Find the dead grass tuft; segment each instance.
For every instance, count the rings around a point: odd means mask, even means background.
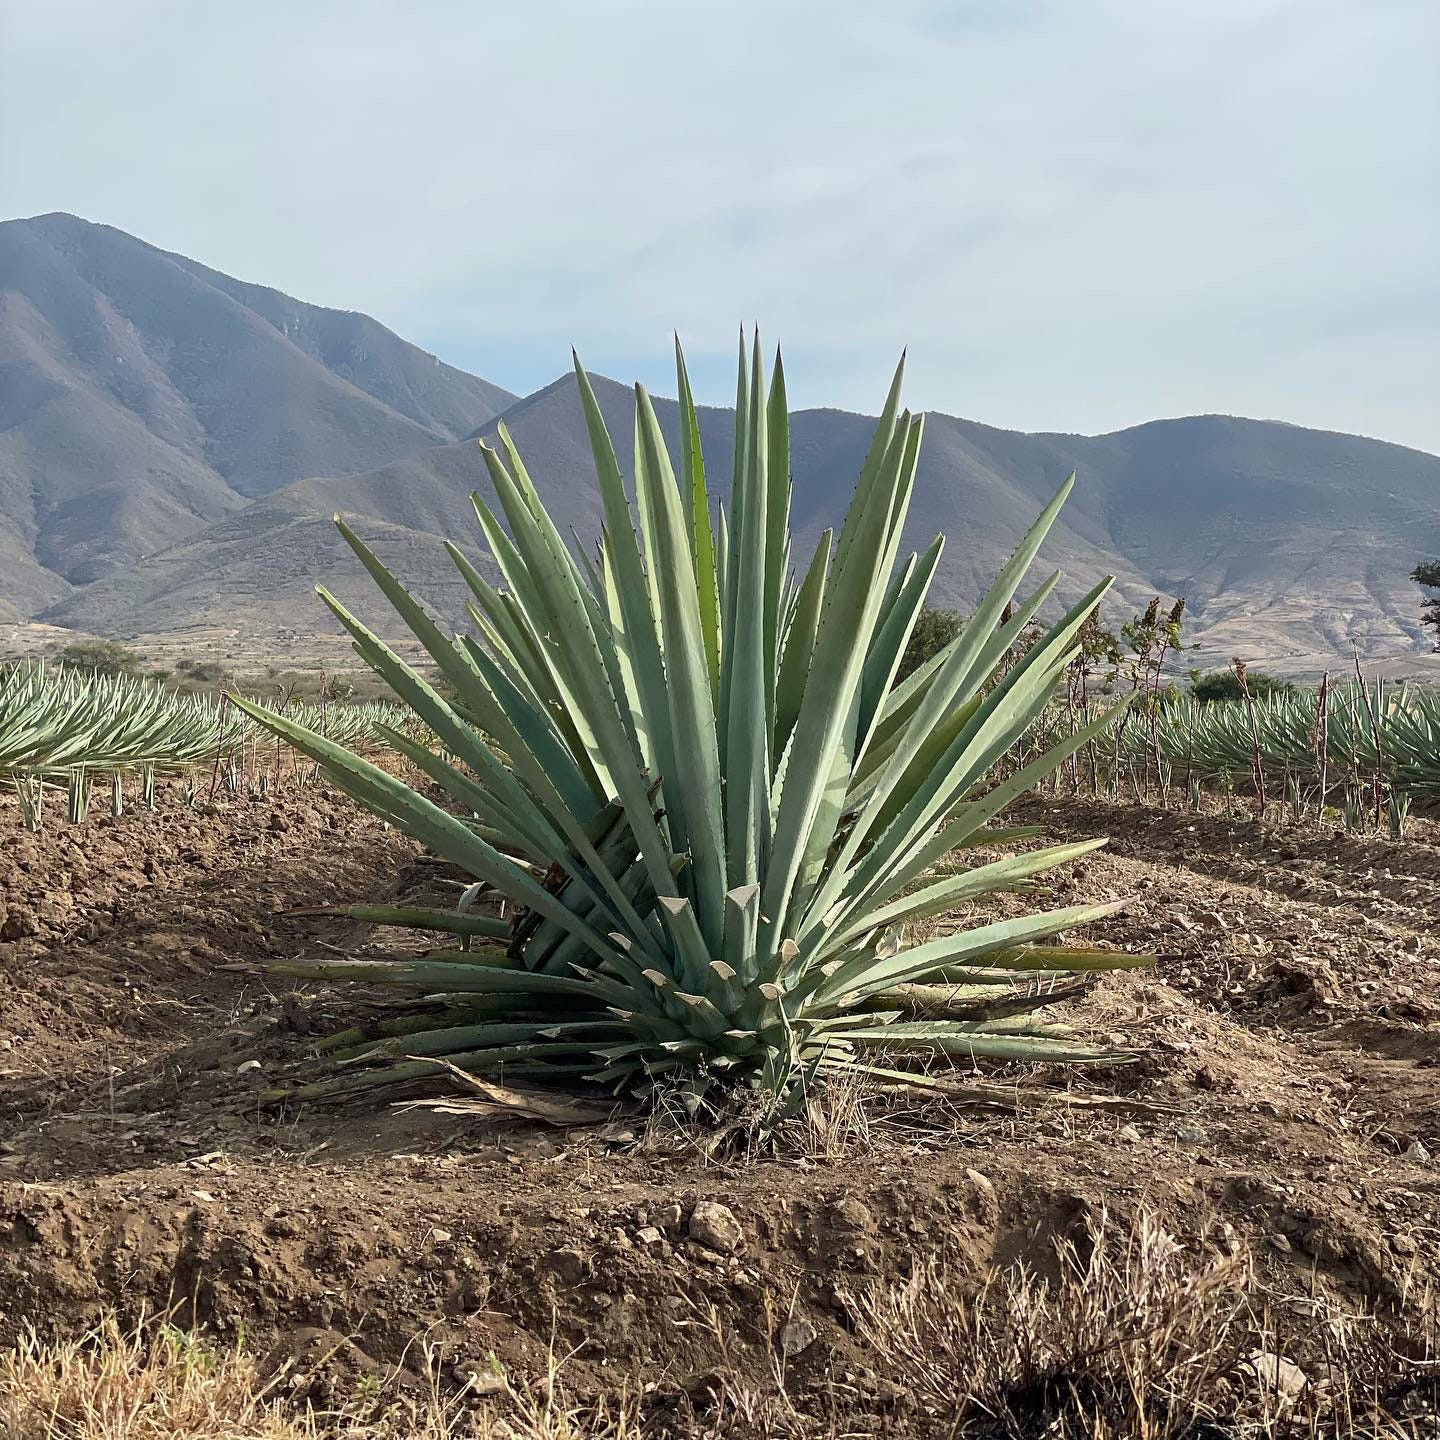
[[[909,1399],[937,1435],[1069,1440],[1237,1440],[1241,1437],[1433,1437],[1440,1433],[1440,1367],[1434,1300],[1429,1297],[1406,1334],[1372,1316],[1345,1314],[1311,1297],[1295,1297],[1293,1312],[1278,1317],[1263,1298],[1247,1256],[1195,1259],[1151,1217],[1122,1232],[1103,1214],[1089,1219],[1080,1237],[1057,1244],[1058,1273],[1045,1279],[1023,1266],[998,1275],[977,1293],[966,1294],[940,1259],[927,1258],[904,1285],[844,1296],[858,1335],[874,1352],[881,1373],[904,1376]]]
[[[287,1440],[300,1433],[279,1411],[259,1381],[254,1360],[239,1351],[218,1351],[165,1324],[126,1335],[113,1320],[77,1340],[51,1344],[32,1333],[0,1358],[0,1435],[6,1440],[157,1440]]]
[[[422,1367],[436,1379],[418,1391],[363,1379],[337,1410],[310,1409],[279,1398],[287,1373],[264,1379],[255,1358],[239,1347],[220,1349],[169,1324],[155,1324],[126,1331],[112,1318],[77,1340],[49,1343],[33,1332],[0,1358],[0,1440],[640,1440],[636,1409],[627,1398],[585,1406],[570,1404],[552,1374],[534,1386],[504,1384],[481,1404],[472,1392],[441,1387],[435,1365]]]

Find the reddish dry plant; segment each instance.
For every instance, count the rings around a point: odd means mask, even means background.
[[[1358,648],[1352,644],[1352,651],[1359,692],[1365,697],[1367,718],[1372,737],[1375,753],[1375,765],[1372,777],[1372,784],[1375,826],[1378,832],[1382,822],[1384,785],[1383,777],[1384,753],[1378,718],[1381,707],[1383,681],[1377,678],[1375,700],[1371,704],[1369,691],[1363,676]]]
[[[1328,784],[1329,717],[1330,677],[1328,670],[1323,673],[1318,692],[1316,719],[1311,741],[1316,760],[1319,787],[1318,818],[1323,822],[1327,800]]]

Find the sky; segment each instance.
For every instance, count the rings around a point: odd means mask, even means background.
[[[1440,452],[1440,7],[1435,0],[658,0],[123,0],[0,0],[0,217],[67,210],[315,303],[365,311],[442,358],[523,394],[567,369],[572,342],[590,369],[673,393],[670,332],[681,334],[701,399],[728,398],[737,326],[754,321],[784,348],[791,403],[876,411],[903,345],[910,403],[1012,428],[1096,433],[1168,415],[1221,411],[1357,432]]]

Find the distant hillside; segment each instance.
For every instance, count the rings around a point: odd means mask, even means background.
[[[363,316],[320,310],[70,216],[0,224],[0,620],[32,617],[110,635],[156,634],[198,624],[233,630],[239,643],[282,650],[296,632],[331,625],[310,589],[322,580],[384,628],[385,609],[328,522],[333,510],[356,516],[399,572],[451,623],[464,624],[464,592],[439,544],[442,533],[479,547],[468,492],[490,489],[478,446],[503,416],[556,515],[588,543],[598,532],[600,510],[581,407],[570,375],[521,400],[437,361]],[[1076,596],[1104,572],[1118,576],[1117,610],[1141,606],[1152,594],[1185,595],[1207,660],[1241,654],[1294,670],[1348,662],[1351,643],[1398,669],[1430,663],[1408,574],[1418,560],[1440,554],[1440,458],[1379,441],[1221,415],[1162,420],[1103,436],[1016,433],[941,414],[930,415],[907,536],[916,549],[942,531],[949,537],[934,596],[961,609],[974,601],[1039,508],[1072,469],[1080,483],[1041,560],[1066,572],[1061,596]],[[821,408],[793,416],[794,525],[802,548],[841,518],[875,423],[862,415]],[[700,424],[714,493],[726,492],[733,435],[729,410],[704,409]],[[630,450],[632,391],[600,377],[596,389],[622,459]],[[676,405],[659,399],[660,421],[676,445]]]
[[[1078,471],[1078,490],[1042,554],[1043,563],[1064,570],[1062,597],[1076,597],[1103,573],[1117,574],[1117,606],[1141,607],[1155,592],[1189,597],[1192,628],[1211,658],[1240,653],[1310,669],[1347,656],[1352,639],[1370,656],[1424,651],[1408,570],[1422,554],[1440,551],[1440,459],[1378,442],[1226,417],[1164,421],[1103,437],[1016,434],[937,414],[930,417],[906,540],[917,549],[941,531],[949,537],[935,598],[962,608],[974,601],[1038,509],[1071,470]],[[213,624],[240,610],[253,628],[302,611],[328,624],[307,592],[315,579],[334,584],[383,630],[389,614],[328,525],[333,510],[384,522],[396,569],[452,624],[463,624],[465,597],[437,537],[448,533],[467,546],[480,543],[467,497],[472,490],[492,493],[477,442],[473,440],[419,450],[363,475],[310,478],[46,612],[47,620],[112,633],[152,633],[182,626],[202,608]],[[587,540],[599,532],[600,508],[574,379],[567,377],[513,406],[503,417],[544,495],[564,522]],[[822,409],[797,413],[792,421],[795,527],[802,546],[840,519],[874,425],[869,418]],[[733,419],[727,410],[704,409],[700,428],[715,491],[725,493],[731,459]],[[596,390],[622,457],[628,453],[630,389],[597,377]],[[656,407],[673,448],[677,444],[675,403],[659,400]]]
[[[436,360],[367,317],[305,305],[275,291],[231,279],[113,229],[64,214],[0,223],[0,561],[5,563],[4,605],[22,614],[61,598],[73,588],[117,571],[302,476],[355,470],[466,434],[513,400],[509,393]]]

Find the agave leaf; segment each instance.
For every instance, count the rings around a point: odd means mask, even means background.
[[[926,824],[912,824],[907,830],[893,824],[862,860],[846,883],[853,898],[848,909],[855,914],[866,906],[890,900],[950,850],[962,847],[1007,805],[1031,789],[1084,745],[1113,724],[1113,714],[1101,714],[985,793],[984,798],[956,805],[946,813],[946,822],[938,828],[936,815]]]
[[[939,914],[959,904],[1002,889],[1016,881],[1047,871],[1103,847],[1108,841],[1103,838],[1057,846],[1010,857],[948,877],[890,904],[863,912],[863,917],[838,933],[831,943],[836,946],[844,945],[866,931],[889,928],[927,916]]]
[[[1005,606],[1010,602],[1073,486],[1073,476],[1068,479],[1036,521],[959,637],[952,652],[925,692],[905,732],[905,738],[893,754],[837,862],[840,868],[847,867],[879,818],[896,786],[905,778],[913,761],[948,709],[971,698],[989,672],[979,665]],[[925,804],[915,791],[901,792],[905,800],[899,811],[924,812]],[[835,887],[833,883],[822,890],[817,902],[820,909],[829,908]]]
[[[853,702],[861,681],[865,656],[880,600],[881,559],[894,505],[909,481],[918,444],[918,427],[907,418],[899,425],[867,491],[858,492],[843,530],[811,664],[811,672],[796,722],[777,818],[770,863],[762,891],[762,946],[773,947],[786,930],[792,896],[815,837],[812,828],[832,781],[837,756],[855,719]]]
[[[298,916],[338,915],[365,924],[429,930],[469,936],[504,938],[509,935],[510,923],[503,919],[429,907],[353,904],[298,908],[285,913]]]
[[[653,760],[662,775],[672,770],[675,763],[671,731],[656,719],[664,714],[665,680],[652,582],[647,578],[635,534],[634,524],[614,448],[589,379],[576,356],[575,368],[605,513],[605,560],[613,575],[625,650],[634,673],[644,715],[655,732],[648,737],[654,749]]]
[[[891,453],[893,442],[900,419],[900,402],[906,358],[902,355],[893,376],[890,388],[856,486],[856,490],[840,533],[827,587],[826,601],[827,607],[843,566],[848,562],[850,549],[857,541],[858,517],[869,510],[872,503],[872,490],[881,480],[887,456]],[[857,524],[852,524],[852,517],[856,518]]]
[[[577,1021],[556,1023],[542,1020],[533,1022],[503,1022],[469,1025],[456,1025],[404,1034],[360,1048],[343,1062],[348,1065],[367,1064],[389,1059],[433,1057],[493,1048],[502,1049],[528,1043],[551,1042],[571,1042],[566,1051],[554,1051],[550,1053],[592,1053],[606,1035],[612,1035],[621,1027],[618,1021]]]
[[[987,1022],[1013,1015],[1022,1015],[1079,997],[1088,991],[1091,982],[1083,980],[1045,986],[1031,985],[1021,989],[1012,984],[907,984],[883,992],[867,1003],[881,1009],[895,1008],[907,1017],[953,1021]]]
[[[833,544],[833,533],[827,529],[821,536],[796,598],[785,637],[777,686],[774,726],[771,744],[772,762],[777,766],[790,738],[808,679],[827,581]]]
[[[696,588],[689,578],[694,573],[676,486],[656,414],[643,387],[636,386],[637,427],[645,463],[637,470],[637,491],[653,509],[655,550],[652,567],[657,574],[669,711],[674,734],[687,736],[689,749],[665,781],[667,803],[682,809],[693,865],[695,902],[700,930],[714,954],[722,941],[726,851],[720,805],[720,753]],[[712,956],[706,954],[692,984]]]
[[[326,768],[335,783],[361,803],[396,817],[406,831],[424,840],[435,852],[475,874],[504,893],[585,936],[595,952],[624,968],[628,960],[604,935],[578,919],[521,868],[460,821],[376,765],[278,715],[237,697],[233,703]]]
[[[838,1002],[843,997],[853,997],[850,1006],[900,983],[921,981],[948,964],[973,962],[989,955],[1107,917],[1124,908],[1125,900],[1100,904],[1071,906],[1047,912],[999,921],[952,934],[880,959],[861,957],[845,963],[822,981],[814,995],[814,1003]]]
[[[764,413],[765,475],[764,614],[763,644],[767,730],[774,729],[779,658],[783,639],[782,623],[785,584],[790,566],[789,524],[791,491],[791,467],[789,414],[782,358],[777,348],[769,396]],[[756,406],[761,373],[758,331],[755,337]]]
[[[751,370],[751,392],[746,409],[745,454],[736,458],[736,489],[732,499],[740,542],[735,577],[741,592],[760,601],[736,610],[724,653],[729,700],[724,734],[723,771],[727,778],[724,852],[728,861],[725,888],[755,884],[771,840],[769,711],[773,704],[773,652],[767,651],[768,560],[767,555],[768,446],[763,395],[763,372],[758,342]]]
[[[1115,723],[1115,712],[1101,713],[1068,737],[991,788],[980,800],[960,803],[948,813],[945,824],[912,842],[907,852],[888,859],[888,872],[880,866],[872,867],[873,877],[863,890],[861,904],[882,902],[893,897],[945,854],[969,845],[974,837],[987,833],[984,827],[1011,802],[1034,787],[1068,758]],[[1116,708],[1121,711],[1130,702],[1127,696]]]
[[[611,1005],[634,1005],[645,998],[644,993],[598,975],[562,976],[475,964],[467,960],[469,953],[461,951],[452,964],[434,959],[378,960],[358,959],[292,960],[274,965],[276,973],[316,979],[339,978],[425,990],[443,986],[447,993],[482,995],[514,994],[531,996],[556,995],[600,1000]]]
[[[922,1050],[980,1058],[1037,1063],[1092,1064],[1113,1064],[1133,1056],[1117,1054],[1113,1049],[1069,1042],[1043,1035],[1008,1035],[967,1028],[962,1024],[951,1022],[916,1022],[909,1024],[898,1023],[867,1030],[848,1030],[847,1037],[859,1045],[896,1050]]]
[[[494,451],[483,451],[495,486],[517,535],[517,542],[537,582],[537,588],[568,670],[567,677],[588,724],[594,727],[586,744],[595,762],[609,775],[626,810],[657,895],[676,894],[666,841],[654,819],[648,792],[649,784],[634,749],[634,738],[624,730],[584,604],[579,597],[573,568],[555,531],[537,524],[528,497]],[[689,927],[683,925],[673,932],[692,972],[700,973],[708,960]],[[672,683],[667,689],[672,696],[678,687]]]
[[[898,577],[901,581],[893,602],[888,607],[866,664],[862,692],[860,731],[863,738],[859,752],[863,754],[874,728],[881,720],[881,707],[892,686],[915,623],[923,607],[944,547],[944,536],[937,536],[923,556],[912,556]]]

